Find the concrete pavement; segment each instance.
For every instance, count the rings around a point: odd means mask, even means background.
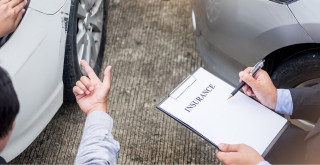
[[[207,142],[168,116],[156,109],[156,105],[193,71],[201,65],[201,60],[196,46],[191,19],[191,9],[189,0],[115,0],[110,2],[106,49],[102,70],[108,65],[112,65],[112,88],[109,94],[108,111],[114,120],[113,136],[120,142],[121,148],[118,160],[118,164],[217,164],[218,162],[215,156],[216,149]],[[75,103],[65,103],[37,139],[18,157],[10,163],[45,164],[73,164],[81,138],[85,117]]]

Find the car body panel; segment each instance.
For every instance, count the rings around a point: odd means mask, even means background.
[[[31,0],[29,6],[29,8],[31,8],[45,14],[54,14],[60,10],[65,4],[68,1],[66,0]]]
[[[196,39],[200,53],[206,68],[234,86],[238,85],[238,72],[248,66],[252,66],[270,53],[286,46],[303,43],[315,43],[298,22],[287,5],[277,3],[267,0],[191,0],[192,4],[192,8],[195,13],[197,30],[196,31]]]
[[[320,35],[319,31],[320,27],[320,1],[318,0],[300,0],[294,3],[290,4],[289,3],[289,7],[296,18],[301,25],[314,41],[318,43],[320,42]]]
[[[19,26],[11,37],[0,50],[0,65],[7,70],[12,79],[14,87],[17,93],[20,104],[20,111],[16,119],[16,125],[8,144],[1,154],[8,162],[15,157],[31,144],[34,139],[38,136],[55,114],[63,102],[63,85],[62,78],[64,59],[65,44],[67,32],[66,22],[68,21],[70,6],[70,0],[56,14],[48,15],[33,9],[29,8]]]

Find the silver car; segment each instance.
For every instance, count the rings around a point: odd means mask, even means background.
[[[311,86],[320,83],[320,0],[191,0],[192,8],[192,19],[197,43],[205,68],[232,85],[237,86],[239,78],[238,73],[248,66],[252,66],[263,58],[266,62],[264,68],[270,75],[275,85],[279,88],[291,88],[305,86]],[[314,125],[306,121],[298,120],[291,120],[294,124],[306,130],[311,130]]]
[[[39,135],[55,114],[64,100],[74,100],[72,88],[83,73],[79,66],[79,60],[85,59],[96,72],[100,71],[101,64],[104,52],[106,37],[106,28],[108,4],[108,0],[28,0],[29,2],[25,15],[14,33],[5,39],[4,44],[0,49],[0,66],[7,70],[12,80],[20,102],[20,111],[16,119],[16,125],[8,144],[1,154],[8,162],[19,154],[32,143],[33,140]]]
[[[239,77],[238,73],[248,66],[252,66],[262,59],[266,60],[264,69],[270,74],[276,86],[282,88],[309,86],[320,83],[320,1],[318,0],[191,0],[192,8],[192,19],[196,37],[196,41],[203,61],[206,68],[234,86],[238,84]]]

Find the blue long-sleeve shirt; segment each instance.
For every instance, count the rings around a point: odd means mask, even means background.
[[[108,114],[101,111],[95,111],[90,113],[87,117],[82,138],[75,161],[75,164],[117,164],[117,159],[120,148],[119,143],[113,137],[111,133],[113,125],[113,120]]]
[[[293,109],[293,105],[291,93],[290,93],[289,89],[277,89],[277,103],[276,107],[275,112],[286,115],[292,115]]]

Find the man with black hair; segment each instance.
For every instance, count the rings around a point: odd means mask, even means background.
[[[15,119],[19,111],[19,102],[17,96],[10,78],[5,70],[0,67],[0,152],[4,149],[11,135],[13,129],[15,125]],[[0,164],[5,164],[7,163],[0,155]]]
[[[78,105],[87,116],[83,135],[79,149],[75,162],[75,164],[116,164],[118,155],[120,148],[119,142],[115,140],[112,135],[113,120],[107,113],[107,99],[110,88],[111,78],[111,66],[107,67],[104,72],[104,78],[102,82],[88,64],[82,59],[81,64],[89,77],[84,76],[78,81],[73,89]],[[4,149],[9,139],[15,124],[15,118],[19,111],[19,102],[11,81],[5,70],[0,67],[0,152]],[[6,164],[7,162],[0,156],[0,164]]]

